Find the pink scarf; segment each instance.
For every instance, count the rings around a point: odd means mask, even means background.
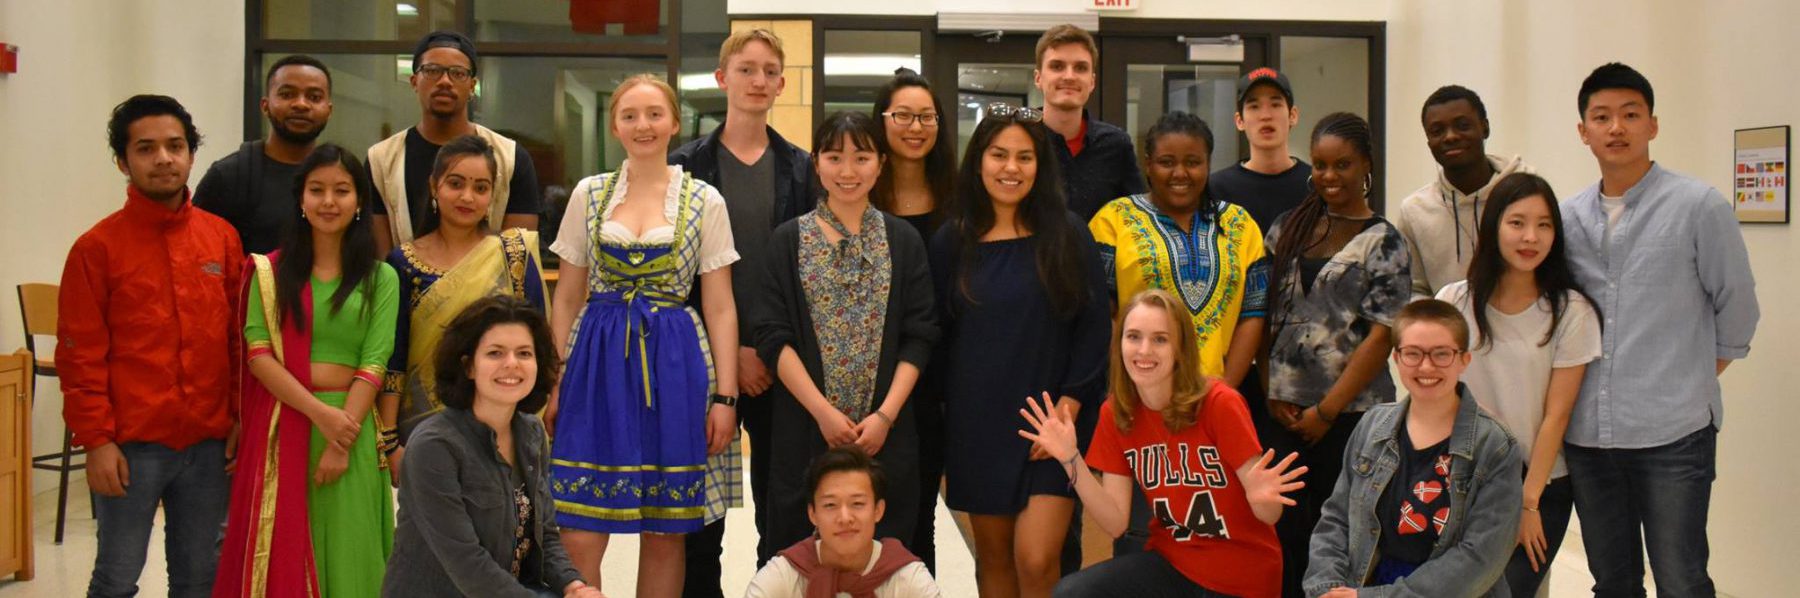
[[[897,540],[890,538],[881,540],[881,554],[872,568],[866,573],[842,571],[821,563],[815,537],[809,537],[779,553],[807,582],[804,598],[832,598],[840,593],[847,593],[854,598],[874,598],[876,589],[885,584],[892,575],[902,568],[921,559],[911,553]]]

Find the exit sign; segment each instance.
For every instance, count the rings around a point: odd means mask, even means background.
[[[1123,11],[1134,10],[1140,7],[1138,0],[1083,0],[1088,10],[1105,11]]]

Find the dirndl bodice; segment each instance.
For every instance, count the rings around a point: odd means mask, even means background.
[[[687,533],[699,530],[703,521],[717,518],[709,501],[705,425],[713,379],[706,334],[697,312],[684,304],[699,270],[700,216],[704,201],[702,184],[687,175],[669,183],[681,185],[670,241],[620,243],[601,235],[609,202],[618,201],[617,173],[605,175],[587,198],[589,239],[588,300],[574,327],[562,382],[551,464],[551,484],[559,525],[606,533]]]

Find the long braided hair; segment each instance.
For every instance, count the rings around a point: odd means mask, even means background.
[[[1280,228],[1281,233],[1275,244],[1272,268],[1272,286],[1278,288],[1306,250],[1322,242],[1327,235],[1322,235],[1315,239],[1312,231],[1326,215],[1327,208],[1316,188],[1310,188],[1304,200],[1288,214]],[[1324,116],[1314,128],[1310,138],[1311,144],[1316,145],[1325,136],[1336,137],[1345,141],[1363,158],[1373,163],[1374,152],[1371,125],[1360,116],[1346,112],[1338,112]],[[1363,182],[1365,198],[1374,188],[1372,176]],[[1274,306],[1277,315],[1286,310],[1288,301],[1276,301]]]

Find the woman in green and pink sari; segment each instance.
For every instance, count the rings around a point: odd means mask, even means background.
[[[390,476],[378,445],[393,443],[392,427],[378,418],[375,403],[392,346],[398,301],[397,278],[392,268],[376,258],[366,206],[370,188],[365,170],[354,156],[330,143],[317,148],[301,165],[297,207],[279,252],[252,256],[246,266],[245,335],[248,351],[240,415],[242,429],[235,457],[231,504],[214,597],[332,597],[373,596],[379,591],[387,557],[391,553],[394,523]]]

